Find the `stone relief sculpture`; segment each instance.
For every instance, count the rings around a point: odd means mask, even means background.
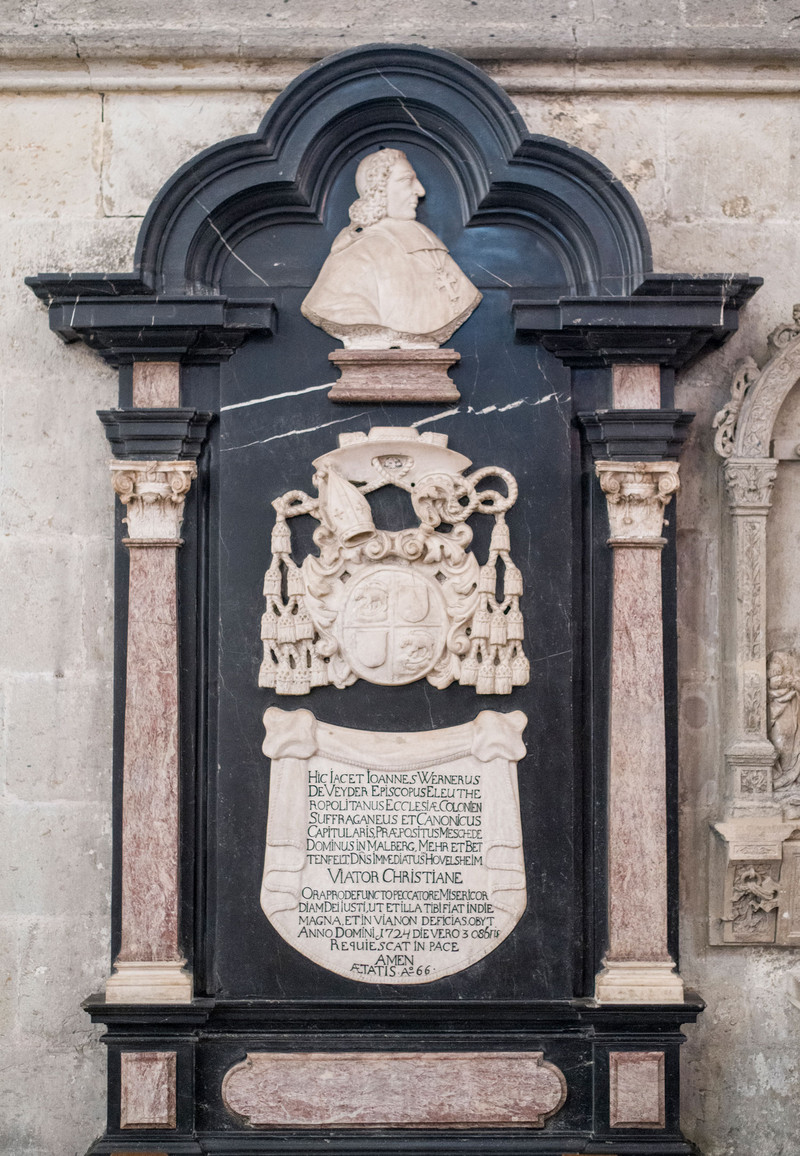
[[[720,839],[722,884],[717,876],[713,906],[718,913],[711,923],[713,942],[735,944],[758,943],[797,946],[800,940],[800,657],[783,649],[767,653],[767,526],[779,461],[798,461],[796,437],[786,448],[772,434],[782,404],[800,378],[800,306],[795,306],[792,322],[779,326],[769,337],[770,359],[760,368],[751,356],[735,367],[730,398],[714,419],[715,449],[722,460],[730,513],[731,557],[728,624],[733,644],[730,723],[725,748],[727,812],[713,827]]]
[[[527,750],[521,736],[528,719],[522,712],[481,711],[471,723],[443,729],[408,733],[363,731],[325,724],[307,710],[285,711],[273,706],[264,713],[264,752],[271,760],[269,807],[261,906],[272,925],[291,946],[322,967],[360,982],[426,983],[462,970],[492,952],[518,923],[526,907],[525,870],[516,763]]]
[[[747,863],[736,865],[733,881],[731,929],[738,942],[764,942],[765,936],[771,933],[774,938],[775,911],[778,906],[779,887],[770,874],[771,864]]]
[[[787,652],[775,651],[770,655],[767,669],[768,681],[768,702],[769,736],[775,748],[777,756],[773,774],[773,787],[776,791],[793,786],[800,776],[800,657]]]
[[[301,308],[304,317],[342,341],[346,349],[436,349],[449,339],[480,303],[482,295],[455,264],[442,240],[415,218],[418,200],[426,194],[404,152],[387,147],[365,157],[357,167],[355,179],[358,198],[350,207],[350,224],[335,238],[331,250]]]
[[[359,678],[379,685],[398,686],[423,678],[440,690],[454,682],[474,686],[479,694],[505,694],[529,681],[529,664],[523,650],[522,575],[511,558],[509,529],[504,517],[517,499],[517,483],[510,473],[498,467],[485,467],[463,476],[471,461],[447,447],[447,436],[398,426],[339,436],[339,448],[314,460],[317,498],[295,489],[272,502],[277,519],[272,534],[272,561],[263,581],[267,608],[262,620],[263,658],[258,683],[282,694],[306,694],[315,686],[347,687]],[[375,526],[367,495],[389,484],[408,493],[419,525],[396,532]],[[307,514],[320,523],[313,535],[319,554],[307,556],[299,567],[293,559],[289,519]],[[470,549],[473,534],[466,521],[476,512],[494,517],[488,557],[482,566]],[[506,493],[477,487],[492,476],[501,479]],[[501,593],[498,569],[503,564]]]

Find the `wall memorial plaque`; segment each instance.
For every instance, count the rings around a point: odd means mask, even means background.
[[[526,752],[520,735],[528,720],[523,713],[481,712],[473,723],[442,730],[411,733],[358,731],[322,724],[307,710],[288,712],[269,707],[265,715],[264,753],[272,759],[269,812],[261,903],[266,916],[287,942],[321,966],[355,980],[422,984],[461,971],[490,952],[512,931],[526,907],[526,891],[516,763]]]
[[[101,415],[113,448],[118,509],[112,974],[86,1007],[107,1029],[109,1118],[91,1156],[137,1151],[175,1156],[436,1156],[555,1156],[612,1151],[616,1156],[691,1156],[678,1122],[680,1029],[703,1009],[677,975],[674,532],[678,453],[692,416],[673,409],[674,370],[724,341],[759,282],[748,277],[653,274],[646,226],[628,192],[595,158],[553,139],[529,135],[511,99],[478,68],[443,51],[374,44],[326,59],[286,87],[253,135],[218,144],[178,170],[144,218],[132,273],[42,274],[28,280],[64,341],[83,341],[120,372],[119,408]],[[357,314],[349,260],[370,266],[380,308]],[[344,373],[331,390],[331,359]]]

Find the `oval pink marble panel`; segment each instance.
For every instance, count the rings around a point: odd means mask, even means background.
[[[229,1111],[257,1127],[409,1127],[542,1126],[564,1103],[568,1089],[562,1073],[555,1065],[544,1062],[542,1052],[450,1053],[251,1053],[224,1076],[222,1098]]]

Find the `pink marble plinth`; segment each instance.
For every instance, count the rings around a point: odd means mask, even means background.
[[[444,1127],[515,1126],[540,1127],[563,1106],[567,1092],[564,1076],[553,1064],[545,1063],[541,1052],[447,1053],[251,1053],[225,1075],[222,1087],[223,1100],[229,1111],[253,1125],[264,1127]]]
[[[133,406],[147,408],[179,407],[180,403],[180,388],[179,384],[180,362],[162,362],[138,361],[133,364]]]
[[[124,1129],[147,1128],[176,1128],[176,1063],[177,1057],[175,1052],[122,1052],[120,1058],[120,1127]]]
[[[611,1127],[663,1129],[665,1125],[664,1053],[659,1051],[647,1052],[629,1052],[609,1052],[609,1120]]]
[[[613,366],[612,377],[613,409],[659,409],[660,405],[661,370],[659,364],[626,365],[620,364]]]
[[[341,377],[327,394],[330,400],[340,402],[453,402],[460,400],[460,394],[452,380],[448,376],[448,369],[460,360],[460,354],[451,349],[422,349],[356,350],[335,350],[328,359],[341,370]]]

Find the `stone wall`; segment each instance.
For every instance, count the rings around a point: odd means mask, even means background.
[[[0,1150],[4,1156],[80,1156],[103,1125],[103,1052],[78,1005],[108,973],[112,563],[113,503],[106,472],[107,447],[93,411],[116,402],[115,375],[81,346],[66,348],[48,331],[46,312],[21,282],[32,271],[129,269],[141,216],[161,184],[183,160],[226,136],[253,130],[278,90],[317,52],[376,39],[412,39],[469,52],[509,88],[533,132],[555,135],[596,155],[623,179],[636,197],[651,230],[657,271],[746,271],[766,277],[731,343],[680,378],[678,405],[698,413],[682,467],[683,486],[677,509],[680,557],[682,973],[710,1005],[686,1045],[684,1127],[706,1156],[790,1156],[798,1150],[796,1100],[799,1012],[785,996],[793,956],[775,949],[708,948],[708,829],[720,787],[719,551],[720,483],[710,432],[711,417],[727,398],[732,364],[748,352],[763,360],[767,334],[800,299],[800,163],[789,144],[800,110],[800,80],[780,62],[800,36],[793,7],[784,2],[578,0],[542,8],[532,24],[513,0],[423,3],[394,16],[393,4],[327,3],[237,4],[221,28],[220,6],[173,3],[108,2],[89,20],[82,5],[62,2],[3,5],[5,63],[0,70],[0,304],[3,447],[0,504],[0,603],[4,608],[0,659],[4,762],[0,783]]]
[[[404,6],[385,0],[231,0],[224,7],[214,0],[108,0],[99,5],[70,0],[6,0],[0,8],[0,55],[16,58],[100,60],[120,56],[167,60],[226,56],[257,61],[277,55],[315,57],[349,47],[382,40],[445,47],[475,58],[621,59],[656,54],[680,60],[701,56],[727,59],[733,54],[793,58],[797,51],[796,5],[789,0],[565,0],[547,5],[527,0],[421,0]]]

